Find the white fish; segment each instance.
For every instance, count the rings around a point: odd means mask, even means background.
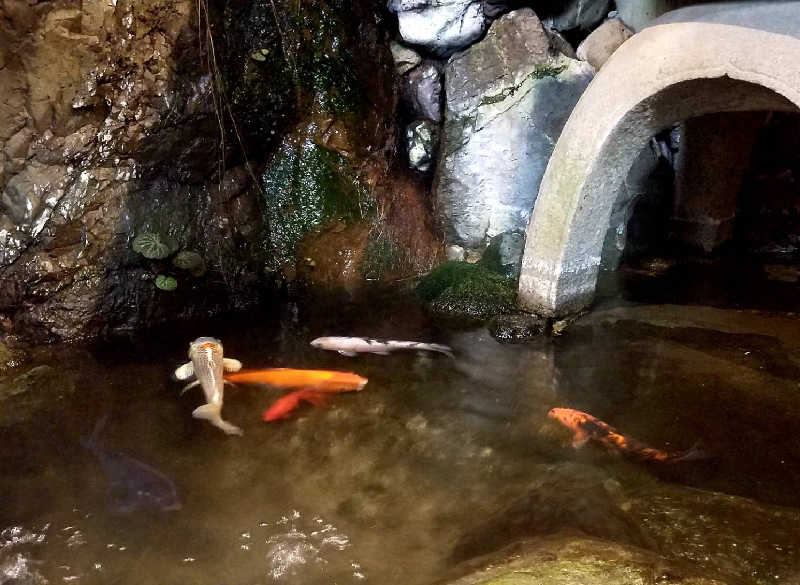
[[[401,350],[421,350],[439,352],[453,357],[452,349],[448,346],[439,344],[408,341],[397,341],[391,340],[385,341],[356,337],[344,337],[330,336],[317,338],[310,342],[312,346],[321,349],[336,351],[342,355],[353,357],[360,353],[371,353],[379,355],[389,355],[392,351]]]
[[[175,370],[175,377],[180,380],[186,380],[193,376],[197,379],[185,387],[182,392],[200,384],[204,392],[207,403],[195,409],[192,414],[194,418],[205,419],[228,434],[242,435],[242,429],[221,419],[221,411],[223,403],[223,386],[225,382],[223,378],[224,371],[236,372],[242,368],[241,362],[237,360],[223,357],[223,347],[220,341],[211,337],[201,337],[190,343],[188,355],[191,361],[184,364]]]

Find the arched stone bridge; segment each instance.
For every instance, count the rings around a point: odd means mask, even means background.
[[[600,262],[601,251],[615,197],[637,155],[655,133],[681,120],[705,114],[740,111],[800,111],[800,1],[779,2],[749,2],[696,6],[670,12],[623,44],[606,63],[584,93],[563,129],[543,178],[528,228],[519,286],[520,306],[543,315],[558,316],[578,311],[592,303]]]

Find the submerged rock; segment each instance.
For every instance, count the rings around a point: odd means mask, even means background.
[[[25,372],[12,377],[0,378],[0,427],[4,427],[27,422],[39,412],[62,408],[59,402],[75,391],[75,385],[71,377],[60,371],[48,365],[40,365],[32,368]]]
[[[497,340],[504,343],[519,343],[528,341],[543,334],[547,329],[548,323],[547,319],[530,314],[522,313],[513,313],[511,314],[494,316],[489,322],[487,326],[492,336]]]
[[[434,161],[438,142],[438,126],[428,120],[420,120],[411,123],[407,126],[405,136],[410,168],[418,171],[425,172],[430,170]]]
[[[637,585],[663,582],[678,585],[724,585],[737,582],[720,579],[681,562],[667,559],[656,553],[628,545],[589,538],[565,536],[521,542],[494,556],[471,563],[471,572],[460,579],[449,581],[448,585]]]
[[[400,34],[404,41],[412,45],[418,45],[437,56],[445,57],[468,46],[482,35],[488,23],[482,9],[482,0],[389,0],[388,5],[389,10],[397,14]]]
[[[532,9],[521,9],[503,16],[493,24],[484,40],[450,59],[445,70],[446,102],[445,119],[437,172],[435,195],[448,242],[472,248],[480,247],[486,239],[506,231],[525,230],[543,174],[555,143],[574,105],[593,76],[593,69],[586,63],[570,59],[552,50],[550,39]]]

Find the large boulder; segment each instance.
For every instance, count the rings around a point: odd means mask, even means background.
[[[419,46],[437,56],[444,57],[468,46],[480,37],[488,25],[488,21],[483,11],[481,0],[389,0],[388,9],[398,15],[400,35],[406,43]]]
[[[522,9],[503,16],[494,23],[483,41],[450,59],[445,70],[445,119],[435,185],[435,192],[446,237],[450,242],[474,248],[482,246],[486,238],[508,231],[524,229],[527,224],[544,170],[563,126],[573,107],[593,76],[594,69],[586,63],[571,59],[553,50],[550,39],[535,13],[529,9]]]

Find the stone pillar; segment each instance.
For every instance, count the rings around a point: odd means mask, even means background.
[[[758,130],[763,122],[765,114],[761,112],[733,113],[711,114],[685,120],[681,126],[681,141],[676,163],[676,188],[673,221],[673,229],[678,241],[693,248],[699,248],[708,254],[729,240],[733,233],[738,197]]]

